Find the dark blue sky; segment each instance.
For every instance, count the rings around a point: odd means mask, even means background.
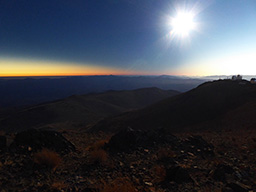
[[[53,63],[55,65],[68,65],[105,67],[121,71],[151,74],[209,75],[218,74],[247,73],[255,69],[256,59],[253,55],[256,49],[256,1],[252,0],[212,1],[174,1],[144,0],[140,1],[130,0],[96,0],[84,1],[53,0],[49,1],[21,0],[0,0],[0,71],[12,62],[17,62],[10,70],[19,65],[22,69],[23,61],[19,64],[18,60],[40,61],[41,65]],[[189,37],[185,38],[173,37],[167,37],[171,29],[167,18],[174,17],[178,9],[191,10],[196,12],[194,19],[197,24],[197,29],[190,32]],[[233,61],[246,61],[247,70],[242,69],[238,64]]]

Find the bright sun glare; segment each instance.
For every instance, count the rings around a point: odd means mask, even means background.
[[[192,13],[188,12],[178,12],[176,17],[171,19],[171,25],[173,29],[173,31],[172,29],[173,34],[178,35],[182,37],[186,37],[188,36],[190,31],[194,29],[195,29],[196,25],[194,21],[193,22],[194,16]]]

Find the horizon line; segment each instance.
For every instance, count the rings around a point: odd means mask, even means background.
[[[232,75],[204,75],[206,76],[200,75],[183,75],[159,74],[92,74],[86,75],[80,74],[82,75],[21,75],[5,76],[1,76],[0,74],[0,78],[18,78],[41,77],[82,77],[99,76],[168,76],[185,77],[201,78],[206,77],[219,77],[224,76],[222,77],[234,76]],[[256,76],[256,75],[241,75],[244,76]]]

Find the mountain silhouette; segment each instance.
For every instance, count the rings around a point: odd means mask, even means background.
[[[179,94],[179,92],[171,90],[167,91],[156,88],[146,88],[129,91],[109,91],[97,94],[78,95],[74,95],[64,99],[29,107],[11,114],[0,121],[0,130],[9,131],[15,131],[33,128],[48,126],[64,128],[84,127],[90,124],[96,123],[98,121],[103,118],[114,115],[130,110],[141,108],[159,101],[165,98]]]
[[[165,128],[171,131],[183,131],[186,129],[206,129],[212,127],[216,128],[226,126],[227,129],[232,127],[228,126],[233,119],[241,124],[247,124],[247,118],[255,119],[256,112],[252,106],[256,106],[256,86],[245,80],[240,81],[224,80],[219,80],[217,81],[203,83],[196,88],[189,91],[170,98],[168,98],[155,104],[133,112],[128,112],[117,116],[113,118],[108,118],[101,121],[89,130],[94,131],[106,131],[115,132],[128,126],[134,129],[139,129],[148,130],[158,128]],[[256,125],[256,121],[255,120],[250,123]],[[243,114],[247,111],[247,116]]]
[[[63,99],[72,95],[79,95],[91,93],[99,93],[110,90],[131,90],[144,88],[155,87],[166,90],[175,90],[183,92],[191,89],[206,81],[202,79],[193,79],[185,77],[171,76],[116,76],[110,75],[108,76],[98,76],[64,77],[24,78],[26,79],[18,78],[10,79],[4,78],[0,78],[0,113],[2,108],[17,107],[25,107],[59,99]]]

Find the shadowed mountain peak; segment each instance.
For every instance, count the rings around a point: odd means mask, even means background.
[[[22,130],[30,128],[38,128],[48,126],[55,128],[83,128],[98,121],[103,118],[121,113],[127,111],[141,108],[154,103],[171,96],[179,94],[177,91],[167,91],[156,88],[146,88],[129,91],[110,91],[96,94],[78,95],[74,95],[64,99],[38,105],[23,109],[14,113],[0,121],[0,129],[6,131],[13,131]]]
[[[178,131],[191,126],[218,119],[224,115],[229,111],[231,111],[249,102],[256,102],[256,86],[247,81],[218,80],[218,81],[204,83],[192,90],[164,100],[152,105],[137,111],[125,113],[113,118],[106,119],[100,122],[90,130],[95,131],[100,130],[114,132],[129,126],[135,129],[152,129],[160,127],[164,127],[172,131]]]

